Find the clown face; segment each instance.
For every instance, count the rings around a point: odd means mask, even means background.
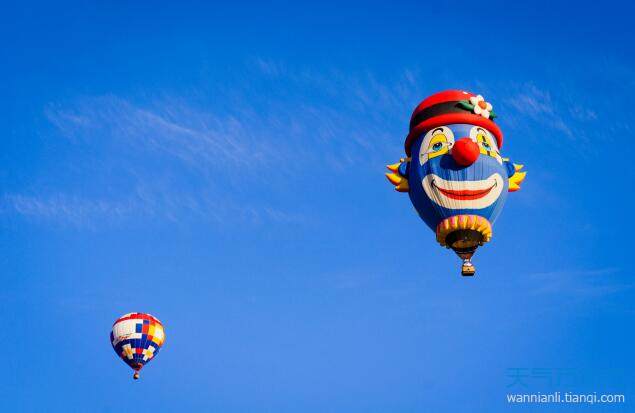
[[[423,220],[433,229],[444,219],[459,215],[478,215],[493,223],[500,212],[505,201],[508,189],[508,168],[500,155],[495,137],[483,127],[469,124],[450,124],[433,128],[420,136],[413,142],[411,150],[412,154],[408,178],[410,199]]]

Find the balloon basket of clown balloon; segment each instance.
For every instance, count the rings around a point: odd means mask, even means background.
[[[471,259],[477,248],[490,240],[492,232],[491,225],[488,220],[480,216],[474,215],[457,215],[444,220],[437,226],[437,240],[441,245],[453,250],[463,261],[460,273],[464,276],[473,276],[475,273],[475,268],[471,261]]]

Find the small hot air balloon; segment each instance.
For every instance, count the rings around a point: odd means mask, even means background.
[[[502,209],[508,192],[516,191],[525,177],[522,167],[501,156],[500,150],[503,142],[502,132],[494,120],[495,116],[491,104],[480,95],[458,90],[449,90],[429,96],[415,108],[410,121],[410,129],[405,141],[406,157],[388,167],[387,177],[398,192],[408,192],[411,201],[421,218],[436,234],[436,239],[440,245],[451,249],[463,260],[462,275],[474,275],[475,269],[470,260],[477,248],[490,240],[492,236],[492,225]]]
[[[138,379],[140,369],[157,355],[165,340],[165,334],[163,326],[161,322],[150,314],[138,313],[128,313],[117,319],[113,325],[110,335],[111,344],[114,350],[122,359],[127,364],[134,370],[133,379]]]

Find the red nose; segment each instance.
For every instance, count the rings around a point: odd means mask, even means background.
[[[455,142],[451,150],[451,154],[457,164],[461,165],[466,167],[471,165],[478,159],[480,152],[478,145],[469,138],[467,137],[463,137]]]

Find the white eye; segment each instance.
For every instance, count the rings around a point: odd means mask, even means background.
[[[497,146],[497,142],[494,136],[488,131],[481,127],[475,126],[470,131],[470,136],[471,140],[478,144],[481,154],[490,156],[496,159],[499,164],[502,164],[502,159],[499,153],[499,150]]]
[[[454,135],[451,129],[445,126],[441,126],[433,129],[427,132],[422,141],[419,153],[419,160],[421,166],[430,159],[447,153],[449,149],[454,143]]]
[[[488,131],[482,127],[474,126],[470,131],[470,136],[471,140],[478,144],[480,148],[484,149],[486,151],[492,151],[498,153],[498,149],[497,145],[496,140],[492,134]]]

